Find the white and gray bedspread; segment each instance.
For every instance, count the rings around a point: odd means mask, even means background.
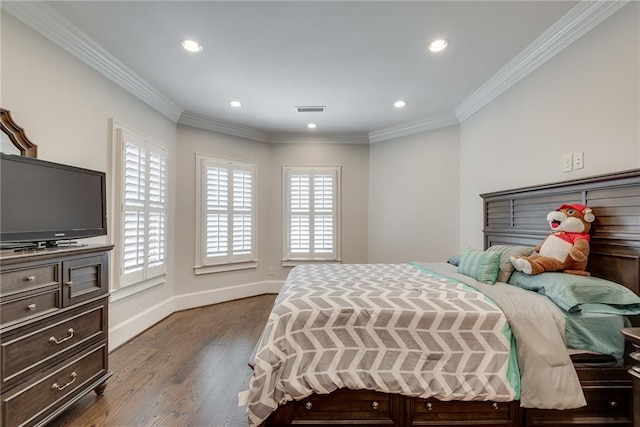
[[[551,319],[549,325],[539,319],[547,300],[534,298],[532,303],[521,301],[524,295],[495,292],[498,286],[489,286],[490,299],[479,284],[453,277],[456,269],[442,263],[433,265],[403,264],[331,264],[298,266],[292,270],[276,300],[257,348],[247,401],[247,411],[250,425],[259,425],[279,404],[301,399],[313,393],[329,393],[339,388],[362,389],[444,400],[477,400],[510,401],[520,399],[523,406],[561,409],[584,406],[584,397],[563,341],[564,318],[544,314]],[[518,340],[518,356],[514,355],[512,330]],[[530,326],[514,325],[509,316],[513,316],[518,324],[530,322]],[[532,311],[528,321],[523,311]],[[519,332],[526,343],[521,345]]]

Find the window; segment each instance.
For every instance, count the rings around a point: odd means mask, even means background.
[[[339,232],[339,211],[340,167],[311,168],[307,167],[284,167],[283,171],[284,193],[284,224],[285,242],[284,265],[293,264],[297,261],[340,261]]]
[[[119,214],[117,255],[122,287],[159,278],[163,279],[155,282],[162,283],[165,272],[167,208],[167,150],[164,145],[127,129],[117,129],[118,154],[117,158],[118,180],[118,198]]]
[[[196,274],[251,268],[257,267],[256,253],[255,164],[210,157],[198,154],[196,158],[198,205],[197,209],[196,264]]]

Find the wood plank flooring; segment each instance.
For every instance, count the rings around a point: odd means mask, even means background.
[[[268,317],[276,295],[263,295],[175,313],[112,352],[109,359],[110,369],[115,373],[108,381],[104,395],[98,398],[93,391],[54,420],[50,425],[78,427],[93,426],[122,427],[154,426],[171,427],[185,426],[240,427],[247,426],[245,407],[237,407],[237,393],[248,388],[251,372],[247,362]]]

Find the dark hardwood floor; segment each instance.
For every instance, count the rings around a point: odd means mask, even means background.
[[[237,405],[237,393],[248,388],[251,371],[247,365],[248,359],[268,317],[276,295],[263,295],[175,313],[112,352],[109,360],[110,368],[115,374],[109,379],[104,395],[100,397],[90,393],[54,420],[49,426],[123,426],[216,426],[247,426],[245,408]]]

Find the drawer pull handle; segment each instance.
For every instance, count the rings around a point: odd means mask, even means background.
[[[34,275],[30,275],[26,277],[26,281],[33,282],[35,282],[36,278]]]
[[[617,401],[610,401],[609,404],[611,408],[617,408],[619,404],[618,403]]]
[[[49,342],[54,343],[58,345],[70,339],[74,336],[74,330],[73,328],[69,328],[67,332],[68,334],[68,336],[63,338],[60,340],[58,340],[53,336],[49,338]]]
[[[71,381],[62,386],[60,386],[56,383],[55,383],[50,387],[54,390],[62,391],[63,390],[73,383],[75,382],[77,376],[76,372],[72,372],[71,375]]]
[[[374,410],[378,410],[379,408],[379,403],[377,401],[373,401],[371,405],[372,409]]]
[[[306,402],[305,407],[307,410],[311,410],[313,406],[311,402]]]
[[[498,410],[499,408],[499,404],[495,402],[492,403],[492,407],[494,410]]]
[[[36,309],[36,304],[29,304],[27,307],[28,310],[33,311]]]
[[[433,406],[432,403],[428,402],[425,404],[427,411],[431,411],[433,410]]]
[[[73,285],[73,281],[71,280],[70,280],[66,282],[67,285],[71,287]]]

